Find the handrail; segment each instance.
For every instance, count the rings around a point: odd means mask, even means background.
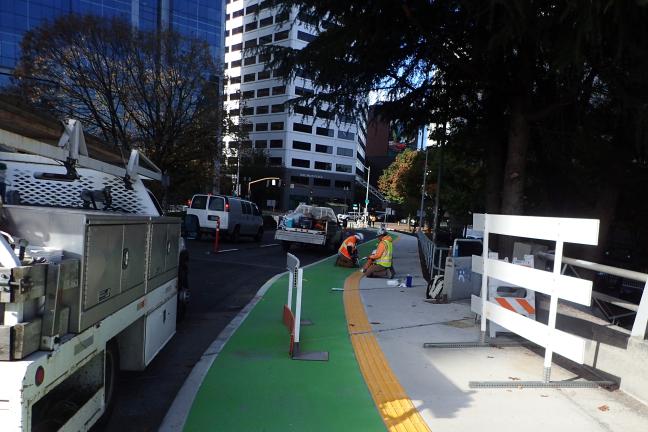
[[[648,279],[648,274],[610,266],[583,260],[571,258],[563,256],[562,262],[567,264],[586,269],[605,273],[617,276],[642,282],[646,282]],[[538,252],[537,255],[550,260],[553,261],[554,257],[553,255],[545,252]]]
[[[643,340],[648,336],[648,274],[619,268],[563,256],[561,261],[566,265],[583,268],[645,283],[639,306],[615,297],[592,291],[592,297],[596,299],[604,301],[636,313],[635,320],[631,332],[631,336]],[[538,252],[536,255],[553,261],[554,255],[544,252]]]

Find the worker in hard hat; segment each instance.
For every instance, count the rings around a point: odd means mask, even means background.
[[[357,233],[350,236],[345,239],[338,250],[338,256],[335,265],[338,266],[350,268],[357,267],[358,265],[358,259],[357,244],[365,239],[362,233]]]
[[[363,267],[363,271],[368,278],[377,277],[386,277],[391,279],[394,275],[393,264],[393,240],[384,228],[380,228],[377,234],[379,242],[376,251],[369,256],[367,262]]]

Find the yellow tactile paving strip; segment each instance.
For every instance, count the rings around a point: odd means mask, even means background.
[[[346,279],[344,289],[344,302],[349,334],[362,373],[385,424],[390,432],[416,432],[431,431],[416,409],[390,367],[376,339],[373,334],[360,296],[359,285],[362,273],[356,272]]]

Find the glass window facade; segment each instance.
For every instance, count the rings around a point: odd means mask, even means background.
[[[68,13],[91,14],[107,17],[122,16],[134,26],[146,30],[152,30],[167,25],[186,36],[195,37],[207,41],[216,63],[221,65],[223,61],[224,29],[224,2],[209,0],[0,0],[0,72],[10,73],[20,57],[20,43],[24,33],[46,21]],[[0,85],[4,82],[0,76]]]

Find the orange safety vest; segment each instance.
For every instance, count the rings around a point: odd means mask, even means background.
[[[347,249],[348,246],[353,246],[354,249],[356,245],[358,240],[356,236],[352,235],[343,241],[338,251],[338,252],[344,256],[349,259],[353,259],[352,258]]]

